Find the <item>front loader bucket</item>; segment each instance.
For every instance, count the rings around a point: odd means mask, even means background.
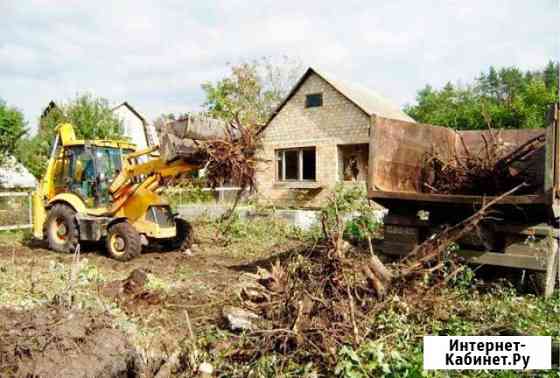
[[[189,161],[196,162],[198,142],[213,140],[234,140],[239,138],[241,134],[239,130],[230,126],[224,121],[201,116],[189,116],[173,122],[167,125],[160,138],[160,150],[161,156],[164,161],[169,162],[180,158]]]
[[[166,162],[171,162],[178,159],[182,159],[186,161],[196,163],[198,160],[199,150],[195,141],[188,139],[181,139],[172,134],[166,134],[161,134],[160,141],[160,157]]]
[[[205,140],[222,139],[220,140],[236,139],[241,135],[237,129],[231,127],[224,121],[201,116],[189,116],[182,119],[172,122],[168,127],[166,131],[182,139]]]

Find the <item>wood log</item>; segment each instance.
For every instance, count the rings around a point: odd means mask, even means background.
[[[374,272],[380,277],[387,283],[391,282],[393,278],[393,274],[388,270],[375,253],[374,253],[372,244],[371,237],[367,235],[369,249],[371,256],[370,269]]]
[[[380,278],[371,270],[369,266],[366,265],[362,267],[362,270],[366,277],[368,281],[376,293],[378,298],[381,299],[385,296],[387,290],[385,286],[382,282]]]

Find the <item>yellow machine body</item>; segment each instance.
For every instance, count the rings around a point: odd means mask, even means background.
[[[33,231],[36,238],[43,239],[46,234],[46,224],[49,220],[49,211],[56,205],[63,205],[71,209],[76,215],[80,240],[99,240],[107,236],[107,228],[116,222],[127,221],[142,238],[144,244],[151,239],[167,239],[175,237],[177,233],[176,226],[170,213],[168,202],[158,194],[166,179],[179,176],[197,170],[200,166],[179,160],[168,163],[156,155],[157,147],[137,151],[133,144],[123,140],[77,140],[71,124],[66,123],[59,126],[47,169],[33,198]],[[63,234],[66,229],[62,226],[61,242],[64,242]]]

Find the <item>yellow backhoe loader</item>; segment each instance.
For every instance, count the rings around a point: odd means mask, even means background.
[[[47,240],[50,249],[62,252],[73,252],[81,241],[105,241],[108,254],[117,260],[126,261],[140,255],[143,245],[158,243],[171,250],[188,250],[192,242],[191,226],[184,220],[174,215],[167,201],[157,193],[169,179],[200,169],[200,164],[196,160],[176,159],[171,161],[155,154],[157,147],[137,151],[134,145],[122,140],[77,140],[71,123],[58,126],[47,170],[33,198],[33,233],[36,238]]]

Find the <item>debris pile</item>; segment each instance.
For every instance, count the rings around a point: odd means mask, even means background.
[[[229,123],[200,116],[188,116],[170,124],[162,133],[160,140],[160,152],[164,160],[168,162],[180,159],[205,167],[207,181],[210,186],[215,187],[230,184],[246,189],[252,190],[254,186],[256,138],[249,128],[244,127],[237,119]]]
[[[245,308],[259,317],[251,317],[250,326],[237,328],[247,331],[252,337],[245,339],[234,358],[239,360],[254,358],[254,353],[280,352],[297,359],[319,358],[327,366],[336,362],[336,351],[344,345],[360,345],[365,339],[375,337],[370,321],[391,303],[392,298],[397,297],[419,312],[420,317],[439,303],[444,296],[442,289],[463,271],[463,262],[449,251],[450,245],[478,227],[480,223],[492,215],[492,206],[525,186],[521,184],[489,202],[477,212],[460,223],[444,229],[418,246],[403,260],[386,265],[378,259],[370,245],[368,253],[343,241],[338,243],[337,232],[331,234],[309,250],[293,256],[282,264],[276,262],[269,270],[259,269],[256,274],[245,274],[238,294]]]
[[[425,156],[422,173],[422,190],[427,193],[442,194],[491,195],[498,195],[505,192],[522,183],[527,185],[517,194],[528,194],[533,193],[538,185],[538,172],[534,168],[535,158],[543,154],[545,146],[545,135],[543,134],[531,139],[519,146],[506,143],[501,136],[501,132],[490,129],[486,132],[480,133],[480,147],[476,149],[469,147],[460,133],[456,134],[462,147],[460,154],[456,149],[452,154],[446,153],[437,146],[432,146],[432,151]]]
[[[253,280],[247,280],[239,293],[245,307],[263,319],[259,324],[267,324],[266,329],[254,330],[260,337],[253,339],[258,345],[253,346],[264,353],[268,351],[278,351],[284,353],[298,353],[298,347],[307,346],[317,354],[334,358],[339,347],[346,344],[359,344],[367,334],[369,315],[376,312],[380,307],[378,287],[370,280],[368,270],[372,268],[366,257],[350,249],[344,258],[333,251],[329,243],[323,242],[303,255],[296,255],[285,266],[277,262],[269,271],[262,269],[252,276]]]

